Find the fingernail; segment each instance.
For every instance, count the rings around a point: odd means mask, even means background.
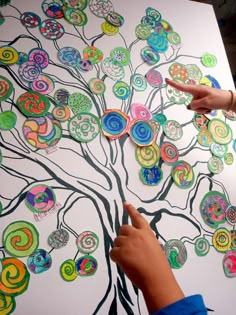
[[[188,110],[192,110],[190,105],[190,103],[187,107]]]

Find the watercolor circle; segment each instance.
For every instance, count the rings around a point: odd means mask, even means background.
[[[147,81],[151,86],[155,88],[159,87],[163,84],[163,80],[162,76],[160,72],[156,70],[150,70],[150,72],[149,70],[145,76],[147,80]]]
[[[68,101],[68,105],[69,107],[75,115],[76,115],[82,112],[89,112],[92,108],[93,105],[91,100],[85,95],[81,93],[77,92],[70,94]]]
[[[224,159],[225,164],[230,165],[232,165],[234,161],[234,155],[230,152],[229,152],[225,154]]]
[[[184,82],[188,79],[188,70],[185,65],[183,65],[179,63],[173,63],[169,68],[169,72],[172,78],[173,79],[175,80],[176,79],[181,81]]]
[[[221,252],[225,252],[230,249],[231,245],[231,233],[226,228],[222,228],[222,227],[215,230],[212,239],[212,244],[217,251]]]
[[[119,33],[119,27],[113,25],[106,21],[104,21],[101,25],[102,32],[107,35],[109,36],[113,36]]]
[[[160,55],[151,48],[152,47],[147,46],[143,48],[142,49],[140,53],[143,60],[145,62],[149,65],[154,65],[158,63],[160,59]]]
[[[167,51],[169,46],[168,41],[166,37],[167,36],[161,35],[161,34],[157,32],[154,32],[148,37],[147,42],[151,48],[155,51],[162,53],[166,52]]]
[[[152,115],[150,111],[145,105],[137,103],[133,103],[135,104],[132,104],[131,109],[130,108],[131,115],[133,119],[138,119],[147,121],[151,119],[152,117]]]
[[[217,143],[222,144],[227,144],[231,142],[232,140],[232,130],[230,126],[221,120],[216,118],[210,120],[208,127],[210,133],[211,132],[213,140]]]
[[[50,102],[48,98],[40,93],[35,91],[29,91],[24,93],[19,96],[16,103],[18,107],[23,114],[27,116],[41,117],[46,115],[50,107]]]
[[[97,78],[93,78],[89,80],[88,84],[90,89],[92,93],[98,95],[102,95],[104,94],[106,90],[106,86],[103,80]]]
[[[199,113],[195,113],[193,119],[193,123],[197,130],[199,131],[203,129],[206,130],[208,130],[208,126],[209,120],[204,114]]]
[[[166,242],[164,246],[164,251],[169,263],[171,267],[171,268],[178,269],[182,267],[185,263],[187,260],[187,250],[183,242],[177,239],[171,239]]]
[[[76,264],[74,260],[70,259],[68,259],[63,262],[60,267],[60,273],[63,280],[70,282],[75,280],[78,276],[78,274],[76,268]]]
[[[36,80],[39,76],[42,70],[38,64],[36,62],[32,61],[28,61],[23,63],[19,66],[18,72],[20,76],[24,81],[28,81],[30,82]]]
[[[167,40],[168,40],[170,44],[175,45],[180,45],[181,43],[181,37],[177,32],[171,31],[169,32],[168,32],[167,36]]]
[[[201,60],[202,64],[206,67],[215,67],[217,64],[217,60],[216,56],[210,53],[207,52],[203,54],[201,58]]]
[[[219,158],[223,158],[226,154],[228,149],[227,145],[224,145],[213,142],[210,147],[210,149],[213,155]]]
[[[99,244],[99,239],[97,235],[93,232],[89,231],[83,231],[78,237],[76,243],[78,248],[81,253],[86,254],[90,254],[92,253],[98,248]]]
[[[40,184],[41,185],[36,185],[31,188],[27,193],[25,202],[27,207],[31,210],[31,211],[40,213],[42,212],[46,212],[50,210],[55,206],[56,202],[56,197],[54,193],[52,188],[46,185]]]
[[[16,305],[15,298],[14,296],[6,295],[4,293],[0,293],[0,311],[1,311],[3,315],[7,315],[13,313],[15,309]],[[1,19],[0,21],[1,23]]]
[[[227,251],[223,259],[223,268],[226,276],[232,278],[232,277],[236,277],[236,251],[234,250],[231,250]]]
[[[171,174],[175,184],[180,188],[183,189],[187,189],[191,188],[194,183],[195,177],[193,169],[191,165],[185,161],[181,160],[178,160],[172,167]]]
[[[138,24],[140,25],[137,25],[135,29],[135,33],[138,39],[145,40],[146,40],[150,37],[151,33],[151,31],[149,27],[142,24]]]
[[[114,10],[112,2],[108,0],[103,1],[99,0],[90,0],[89,4],[89,8],[91,12],[92,13],[98,17],[101,18],[106,18],[110,12],[113,12]]]
[[[38,249],[28,257],[27,262],[28,269],[32,272],[36,274],[39,274],[46,271],[51,267],[52,263],[52,259],[50,253],[43,249]]]
[[[206,256],[208,253],[210,249],[210,244],[206,238],[202,237],[198,238],[195,242],[194,247],[195,251],[198,256]]]
[[[42,7],[42,11],[44,12],[46,16],[50,18],[57,19],[63,18],[63,1],[61,0],[44,0],[41,6]]]
[[[55,40],[59,39],[64,35],[65,31],[63,25],[58,22],[54,19],[47,19],[42,22],[40,26],[40,31],[43,36],[47,39],[51,40]]]
[[[56,102],[59,106],[67,105],[68,103],[69,98],[70,94],[68,90],[61,88],[57,90],[56,90],[54,94],[54,98]]]
[[[122,81],[117,81],[113,86],[113,92],[116,97],[120,99],[125,100],[129,98],[130,94],[130,88],[129,86],[126,82]]]
[[[137,91],[139,92],[144,91],[146,90],[147,86],[147,81],[145,77],[141,74],[135,73],[135,74],[131,76],[130,82],[132,87]]]
[[[177,121],[173,120],[167,120],[163,125],[163,130],[167,138],[168,138],[175,141],[181,139],[183,135],[183,131],[181,126]]]
[[[63,12],[64,14],[64,18],[71,24],[78,26],[83,26],[87,24],[88,20],[87,14],[83,11],[79,9],[71,8],[65,8]]]
[[[4,229],[3,233],[3,237],[4,249],[11,255],[17,257],[24,257],[28,256],[34,252],[38,248],[39,242],[39,234],[35,226],[29,222],[21,220],[19,221],[15,221],[11,223]]]
[[[203,129],[199,131],[197,138],[199,144],[205,147],[210,147],[214,141],[213,142],[212,134],[207,130]]]
[[[178,160],[179,154],[177,147],[173,144],[169,142],[163,142],[160,149],[161,156],[164,162],[170,165],[175,163]]]
[[[86,255],[81,257],[76,261],[76,269],[78,274],[83,277],[87,276],[91,276],[95,274],[97,270],[98,266],[97,260],[92,256],[90,255]]]
[[[59,121],[64,122],[70,119],[70,110],[68,106],[62,105],[61,106],[57,106],[53,108],[52,114],[55,119]]]
[[[22,25],[28,28],[34,28],[40,26],[41,22],[41,18],[36,14],[33,12],[25,12],[20,16],[20,20],[22,24]]]
[[[112,139],[115,139],[119,138],[126,133],[128,128],[130,119],[128,115],[119,110],[106,110],[101,119],[101,122],[102,130],[105,136]]]
[[[43,75],[39,75],[37,79],[30,83],[29,85],[31,89],[45,95],[50,94],[54,89],[54,82],[49,76]]]
[[[113,49],[112,49],[110,53],[110,56],[113,61],[117,63],[121,66],[125,66],[129,64],[130,60],[130,54],[129,50],[123,47],[117,47]]]
[[[0,130],[10,130],[15,127],[17,120],[17,115],[12,111],[11,110],[7,110],[0,113]]]
[[[124,67],[116,63],[110,58],[105,58],[101,63],[101,68],[104,74],[108,76],[111,79],[115,81],[124,79],[125,74]]]
[[[156,138],[156,134],[155,134],[153,129],[151,125],[146,121],[135,119],[130,124],[129,128],[130,128],[129,132],[131,140],[135,143],[140,146],[147,146],[153,144]]]
[[[80,53],[76,48],[70,47],[63,47],[58,51],[57,56],[61,63],[71,67],[77,67],[78,64],[81,59],[81,57]]]
[[[156,165],[160,158],[160,150],[158,145],[154,142],[152,145],[148,146],[142,146],[144,147],[137,146],[136,151],[136,159],[141,166],[145,168],[151,168]]]
[[[8,65],[16,64],[19,58],[19,54],[17,50],[14,47],[10,46],[1,46],[0,49],[0,63]]]
[[[232,225],[236,224],[236,207],[231,205],[226,209],[226,219],[228,223]]]
[[[49,235],[48,239],[48,243],[51,247],[55,249],[59,249],[64,247],[68,244],[69,238],[69,233],[64,229],[59,229],[54,231]]]
[[[224,110],[222,111],[225,117],[230,120],[235,121],[236,121],[236,113],[233,111],[226,111]]]
[[[0,75],[0,102],[4,101],[10,97],[14,89],[13,85],[10,80],[5,77]]]
[[[93,65],[91,61],[87,59],[81,59],[78,64],[78,68],[83,72],[87,72],[92,70],[93,69]]]
[[[124,22],[124,17],[120,14],[116,12],[112,11],[105,17],[105,20],[109,23],[114,26],[119,27],[123,26]]]
[[[150,168],[142,167],[140,170],[139,175],[142,182],[146,185],[153,186],[158,185],[161,181],[163,177],[163,173],[160,167],[159,167],[155,165],[156,166],[154,166]]]
[[[28,61],[28,54],[24,52],[19,52],[19,57],[17,63],[16,61],[17,66],[18,64],[19,66],[27,61]]]
[[[39,48],[34,48],[29,52],[28,59],[30,61],[32,61],[36,63],[40,66],[41,69],[45,69],[48,66],[49,62],[49,56],[47,52],[43,49]]]
[[[208,168],[211,173],[216,174],[220,174],[224,169],[224,165],[221,159],[217,157],[214,156],[210,158],[207,163]]]
[[[96,64],[103,60],[103,52],[101,50],[94,46],[86,46],[83,50],[83,55],[84,59],[88,59],[92,64]]]
[[[157,122],[161,125],[164,125],[167,120],[167,118],[164,114],[160,113],[159,114],[155,114],[153,117],[154,120],[159,121]]]

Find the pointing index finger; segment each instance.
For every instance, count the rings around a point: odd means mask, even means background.
[[[183,92],[185,92],[189,93],[193,95],[197,92],[196,87],[197,86],[191,85],[183,84],[167,78],[165,80],[167,84]]]
[[[148,226],[148,224],[146,220],[143,217],[133,205],[126,201],[124,202],[124,206],[128,214],[131,219],[132,224],[134,227],[139,229]]]

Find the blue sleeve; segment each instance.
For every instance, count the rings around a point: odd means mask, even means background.
[[[167,306],[151,314],[152,315],[207,315],[207,310],[204,304],[203,299],[201,295],[195,295],[187,297],[186,297]]]

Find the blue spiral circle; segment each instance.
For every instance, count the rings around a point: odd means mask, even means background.
[[[127,119],[121,112],[115,111],[109,111],[103,115],[101,122],[103,131],[107,136],[116,136],[120,135],[126,130],[127,126]]]
[[[137,144],[141,146],[149,145],[153,142],[155,138],[154,136],[154,132],[151,126],[148,122],[139,120],[135,122],[134,122],[131,127],[130,130],[130,135],[133,141]]]

